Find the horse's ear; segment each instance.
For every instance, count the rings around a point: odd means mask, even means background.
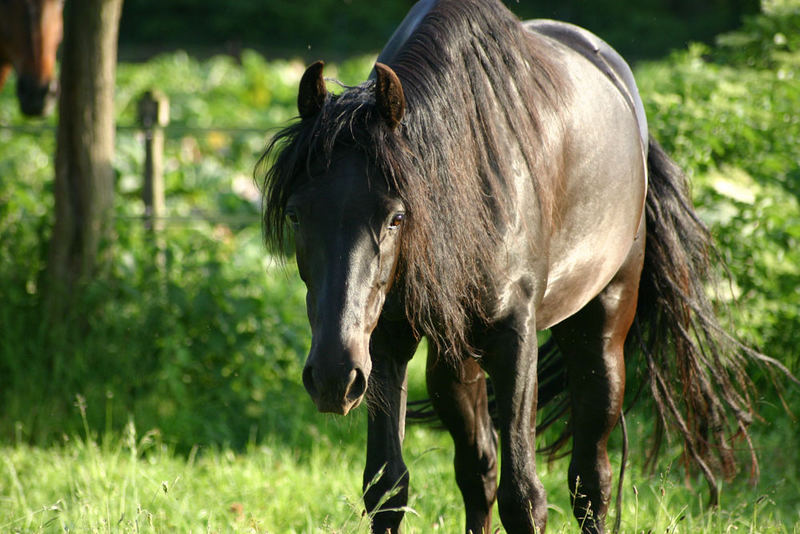
[[[395,72],[389,67],[379,62],[375,64],[376,78],[375,91],[376,105],[381,116],[390,128],[395,129],[400,123],[403,117],[405,110],[405,98],[401,83]]]
[[[298,98],[298,108],[300,116],[304,119],[312,117],[318,113],[322,108],[324,104],[327,91],[323,75],[324,61],[318,61],[308,67],[302,77],[300,82]]]

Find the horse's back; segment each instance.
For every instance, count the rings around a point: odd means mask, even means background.
[[[557,111],[564,126],[562,144],[557,148],[563,169],[557,184],[550,184],[556,192],[550,231],[548,280],[543,298],[537,309],[537,328],[547,328],[578,311],[608,284],[628,256],[640,227],[646,191],[647,126],[640,100],[629,68],[610,47],[587,31],[565,23],[538,20],[525,23],[533,38],[542,40],[540,49],[553,54],[569,89],[562,97],[563,105]]]
[[[583,28],[566,22],[547,19],[534,19],[523,22],[523,26],[529,31],[537,33],[558,41],[579,53],[593,64],[610,79],[628,101],[636,116],[643,145],[647,147],[648,132],[647,121],[643,103],[639,94],[632,71],[626,61],[610,45],[594,34]]]

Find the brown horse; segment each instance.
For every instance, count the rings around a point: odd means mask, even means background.
[[[62,18],[63,0],[1,0],[0,5],[0,88],[1,90],[13,67],[17,74],[17,93],[22,113],[29,116],[42,116],[51,109],[56,92],[57,84],[55,76],[56,54],[62,38],[63,24]]]

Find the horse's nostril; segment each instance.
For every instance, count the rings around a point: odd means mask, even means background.
[[[367,384],[365,376],[363,372],[359,367],[351,371],[349,378],[349,383],[346,394],[346,400],[349,402],[354,402],[361,398],[364,394],[366,392]]]
[[[35,80],[29,77],[21,76],[17,81],[17,94],[21,110],[25,115],[32,116],[41,116],[46,112],[52,96],[49,83],[44,84],[40,84]]]
[[[312,366],[308,365],[303,369],[302,379],[304,386],[309,394],[313,399],[317,399],[317,391],[316,387],[314,383]]]
[[[360,403],[367,389],[367,379],[365,373],[359,368],[351,369],[346,375],[340,370],[341,374],[328,370],[323,364],[319,366],[312,366],[307,363],[302,374],[302,380],[305,388],[317,407],[322,412],[328,412],[342,414],[346,414]]]

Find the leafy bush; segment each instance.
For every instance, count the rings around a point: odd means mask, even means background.
[[[221,55],[201,62],[182,53],[161,56],[144,65],[119,65],[116,104],[119,125],[116,160],[117,188],[115,242],[109,245],[112,258],[108,272],[102,273],[87,289],[73,314],[84,319],[52,331],[43,321],[38,283],[46,262],[53,208],[52,187],[53,119],[23,127],[14,102],[13,84],[0,92],[0,110],[16,129],[0,129],[0,282],[0,384],[3,396],[0,435],[10,438],[21,430],[28,439],[41,443],[78,430],[82,424],[73,405],[77,394],[85,399],[91,428],[117,428],[131,415],[141,427],[169,429],[166,439],[185,451],[197,443],[228,443],[236,447],[272,431],[302,440],[304,429],[296,426],[297,414],[313,407],[292,402],[303,393],[298,381],[308,343],[303,288],[293,267],[266,256],[261,240],[258,193],[251,173],[270,131],[296,114],[296,88],[304,67],[300,62],[266,61],[258,53],[244,52],[241,64]],[[141,194],[142,139],[135,126],[137,96],[153,86],[169,94],[171,111],[165,154],[167,219],[163,237],[164,268],[159,269],[155,243],[143,228]],[[327,69],[332,76],[364,78],[372,59],[359,58]]]
[[[780,71],[792,67],[797,68],[797,53],[800,48],[800,37],[797,30],[800,26],[800,7],[795,0],[767,0],[765,4],[765,14],[746,17],[742,28],[734,32],[722,35],[717,38],[718,45],[714,55],[716,61],[727,64]]]
[[[641,65],[637,76],[655,135],[694,177],[695,198],[704,219],[710,223],[728,262],[735,282],[735,321],[737,333],[797,369],[796,345],[800,342],[800,212],[800,162],[797,149],[800,144],[800,86],[796,68],[800,55],[800,43],[795,32],[784,41],[783,32],[800,23],[800,7],[775,10],[748,20],[740,32],[720,36],[717,48],[694,45],[687,51],[674,54],[669,62]]]

